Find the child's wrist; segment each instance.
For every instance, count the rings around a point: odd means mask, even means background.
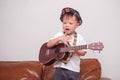
[[[58,42],[63,40],[61,38],[61,37],[62,36],[58,37]]]

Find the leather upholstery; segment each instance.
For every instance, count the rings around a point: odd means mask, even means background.
[[[49,66],[44,66],[38,61],[0,61],[0,80],[54,80],[54,70],[53,65]],[[99,80],[101,76],[101,66],[98,60],[96,59],[81,59],[81,70],[80,77],[81,79],[79,80]]]
[[[96,59],[83,59],[85,60],[81,60],[81,69],[80,74],[81,76],[80,77],[81,79],[79,80],[99,80],[101,76],[101,66],[100,62]]]
[[[40,74],[41,76],[41,68],[42,70],[41,66],[42,67],[40,63],[37,61],[0,61],[0,80],[42,80]]]

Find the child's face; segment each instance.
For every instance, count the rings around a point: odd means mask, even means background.
[[[63,27],[63,31],[67,34],[70,35],[74,34],[75,30],[79,25],[79,24],[75,16],[74,15],[72,16],[66,16],[66,14],[63,18],[63,22],[62,23]]]

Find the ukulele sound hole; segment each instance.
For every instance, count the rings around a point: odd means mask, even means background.
[[[60,53],[60,49],[56,49],[55,52],[55,54],[59,54]]]

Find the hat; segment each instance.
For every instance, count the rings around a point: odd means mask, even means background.
[[[63,21],[63,18],[65,14],[70,13],[76,16],[77,19],[81,26],[82,22],[82,20],[78,11],[72,8],[68,7],[65,8],[63,8],[61,13],[60,20]]]

